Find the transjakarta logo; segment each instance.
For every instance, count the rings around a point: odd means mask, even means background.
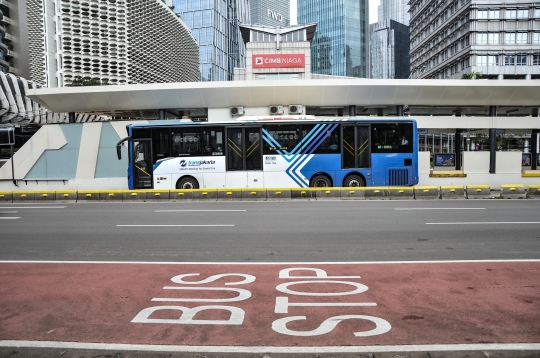
[[[187,163],[186,162],[185,160],[181,160],[180,163],[181,167],[185,167]]]
[[[213,160],[197,160],[195,161],[189,161],[188,164],[189,166],[193,166],[210,165],[214,165],[216,162]]]

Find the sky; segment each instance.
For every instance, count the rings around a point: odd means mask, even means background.
[[[369,18],[369,22],[372,23],[377,22],[377,6],[380,4],[380,0],[369,0],[370,13]],[[296,24],[297,8],[297,0],[291,0],[291,24]]]

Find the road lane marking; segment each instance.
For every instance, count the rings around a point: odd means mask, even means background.
[[[448,222],[446,223],[426,223],[426,225],[471,225],[500,224],[540,224],[540,222]]]
[[[155,210],[156,213],[173,212],[245,212],[248,210]]]
[[[214,225],[190,225],[170,224],[158,225],[151,224],[149,225],[115,225],[118,227],[232,227],[236,226],[234,224]]]
[[[19,211],[0,211],[0,214],[9,214],[16,213]]]
[[[22,217],[0,217],[0,220],[8,220],[19,219]]]
[[[38,207],[0,207],[0,209],[51,209],[66,208],[66,206],[42,206]]]
[[[400,211],[413,210],[485,210],[485,208],[395,208],[394,210]]]
[[[116,350],[129,351],[170,352],[211,353],[283,353],[373,353],[400,352],[424,352],[435,351],[439,352],[456,351],[479,351],[490,350],[513,351],[534,351],[540,349],[540,343],[486,344],[452,344],[430,345],[358,346],[289,346],[285,347],[273,346],[203,346],[167,345],[121,344],[93,343],[41,341],[1,340],[0,347],[35,348],[91,349],[112,351]]]
[[[172,261],[168,262],[162,261],[155,262],[151,261],[78,261],[32,260],[0,260],[0,264],[24,263],[33,264],[31,263],[44,264],[118,264],[122,265],[126,264],[131,265],[216,265],[266,265],[268,266],[275,265],[279,266],[284,265],[306,265],[306,262],[182,262]],[[540,262],[540,259],[495,259],[491,260],[451,260],[429,261],[372,261],[352,262],[348,261],[344,262],[309,262],[310,265],[380,265],[397,264],[401,265],[416,264],[437,264],[460,263],[535,263]]]

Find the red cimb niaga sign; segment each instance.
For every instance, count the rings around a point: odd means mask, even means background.
[[[252,60],[252,67],[255,68],[305,68],[305,54],[259,54],[257,55],[253,55]]]

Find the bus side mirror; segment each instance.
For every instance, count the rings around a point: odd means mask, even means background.
[[[122,139],[117,143],[116,147],[118,160],[121,160],[121,151],[123,142],[127,141],[131,139],[131,137],[127,137],[123,139]]]

